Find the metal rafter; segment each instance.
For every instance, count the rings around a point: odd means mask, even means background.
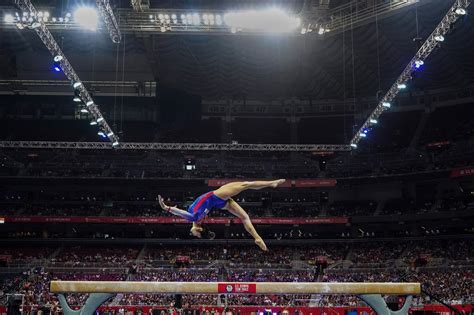
[[[38,20],[39,26],[34,29],[42,41],[50,52],[52,56],[61,56],[62,58],[59,62],[63,72],[72,83],[82,82],[50,32],[42,20]],[[98,107],[94,102],[91,96],[84,85],[82,84],[75,88],[79,93],[79,96],[86,105],[89,112],[93,118],[104,131],[104,133],[108,135],[108,139],[115,145],[118,145],[119,139],[112,130],[103,116]],[[31,2],[30,0],[15,0],[15,2],[22,11],[30,13],[30,16],[38,16],[38,12]]]
[[[353,147],[356,147],[358,142],[362,139],[365,133],[363,132],[376,124],[370,121],[377,121],[379,116],[386,110],[389,108],[383,105],[387,103],[390,104],[393,99],[397,96],[400,90],[398,86],[401,84],[406,84],[412,77],[417,62],[425,60],[440,43],[436,38],[438,36],[445,36],[448,32],[453,24],[459,19],[460,15],[456,13],[456,9],[467,9],[471,2],[471,0],[456,0],[436,28],[426,40],[391,87],[358,131],[353,137],[350,143]]]
[[[108,29],[111,40],[115,43],[120,43],[121,39],[121,33],[113,11],[110,5],[109,0],[96,0],[97,5],[100,13],[103,19],[107,29]]]
[[[287,151],[301,152],[305,151],[309,152],[318,151],[351,151],[350,145],[312,144],[305,145],[287,144],[237,144],[215,143],[130,143],[124,142],[119,145],[119,149],[148,150],[168,150],[213,151]],[[102,142],[71,142],[49,141],[0,141],[0,148],[25,148],[48,149],[112,149],[112,147],[106,143]]]
[[[124,33],[160,33],[165,32],[169,34],[207,34],[212,35],[229,34],[231,30],[225,23],[219,24],[204,24],[202,17],[199,26],[191,23],[183,23],[181,16],[196,13],[201,17],[205,14],[210,14],[223,16],[228,11],[220,10],[188,10],[168,8],[158,9],[151,9],[141,0],[131,0],[133,9],[116,9],[116,15],[120,23],[120,30],[116,23],[105,23],[110,32],[109,26],[115,25],[117,31]],[[374,0],[374,4],[370,6],[357,1],[329,10],[315,12],[302,12],[300,16],[302,21],[302,27],[287,35],[301,35],[302,28],[307,29],[306,36],[312,35],[319,36],[318,32],[321,27],[324,31],[325,35],[336,34],[342,31],[344,25],[360,26],[372,22],[377,15],[379,20],[394,14],[400,10],[418,3],[418,5],[428,3],[433,0]],[[82,30],[80,26],[71,21],[67,23],[57,23],[49,19],[45,24],[52,30],[67,31]],[[241,35],[257,35],[263,33],[260,31],[244,30],[237,32]],[[171,19],[167,20],[159,19],[160,15],[167,15],[171,17],[174,13],[177,17],[176,23]],[[112,10],[108,8],[105,15],[115,18]],[[102,3],[108,3],[108,0],[96,0],[100,10]],[[16,29],[15,25],[2,23],[8,28]]]

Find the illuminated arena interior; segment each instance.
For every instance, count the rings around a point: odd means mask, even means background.
[[[173,1],[143,0],[0,0],[0,314],[61,314],[70,315],[119,314],[251,315],[472,314],[474,297],[474,27],[471,0],[177,0]],[[179,209],[200,220],[192,231]],[[211,209],[221,201],[226,209]],[[287,179],[276,184],[261,181]]]

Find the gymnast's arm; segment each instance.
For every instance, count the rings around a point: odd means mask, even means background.
[[[193,222],[194,220],[194,215],[184,210],[180,209],[176,207],[171,206],[167,206],[164,202],[164,201],[161,195],[159,195],[158,198],[159,203],[161,208],[166,211],[178,216],[179,216],[189,221]]]

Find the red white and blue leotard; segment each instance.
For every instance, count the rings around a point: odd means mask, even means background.
[[[223,208],[227,204],[227,200],[222,199],[215,195],[213,190],[198,197],[188,208],[188,212],[193,215],[192,222],[196,222],[202,220],[214,207],[219,209]]]

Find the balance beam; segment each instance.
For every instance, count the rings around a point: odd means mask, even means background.
[[[221,294],[225,293],[240,294],[295,294],[356,295],[376,294],[391,295],[419,295],[421,291],[420,283],[334,283],[330,282],[316,283],[305,282],[301,283],[293,282],[253,282],[249,283],[219,282],[146,282],[124,281],[51,281],[50,287],[50,291],[54,293],[146,293],[179,294]]]

